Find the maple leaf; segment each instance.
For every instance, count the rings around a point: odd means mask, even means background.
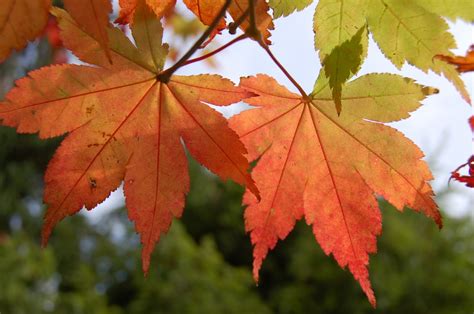
[[[255,24],[263,39],[268,45],[272,42],[268,39],[271,35],[270,30],[274,29],[273,19],[269,13],[269,7],[266,1],[262,0],[255,0]],[[228,10],[234,21],[238,21],[240,17],[242,17],[249,8],[249,0],[234,0],[230,5]],[[240,27],[244,32],[248,30],[251,25],[250,22],[250,18],[247,16],[240,25]]]
[[[140,2],[145,2],[148,7],[153,10],[157,17],[160,18],[173,9],[176,3],[176,0],[119,0],[120,9],[119,16],[115,22],[122,24],[132,24],[134,19],[133,18],[137,7]]]
[[[226,0],[184,0],[184,2],[187,6],[200,20],[204,25],[210,25],[218,14],[220,10],[225,4]],[[274,28],[272,18],[268,13],[269,7],[265,0],[255,0],[255,23],[258,30],[267,44],[271,44],[269,38],[271,36],[270,31]],[[235,22],[239,21],[239,27],[245,32],[247,31],[250,25],[249,10],[249,0],[233,0],[229,6],[228,11]],[[217,34],[228,26],[223,18],[212,33],[208,42]]]
[[[74,214],[84,207],[91,209],[101,202],[124,181],[124,189],[129,216],[141,237],[144,272],[148,270],[151,251],[163,232],[167,231],[173,218],[181,216],[189,183],[186,158],[181,139],[191,155],[210,170],[224,179],[231,179],[247,186],[257,194],[254,183],[247,172],[248,163],[244,155],[246,151],[235,132],[229,128],[223,116],[202,102],[225,106],[249,96],[249,92],[235,86],[232,82],[217,75],[179,76],[173,75],[167,83],[158,80],[167,52],[167,46],[161,43],[162,28],[160,22],[145,5],[136,8],[132,30],[136,46],[117,28],[107,28],[112,65],[109,63],[97,39],[82,28],[63,10],[55,8],[51,11],[58,18],[63,42],[82,61],[93,65],[65,65],[48,67],[29,73],[29,77],[16,81],[17,86],[6,97],[6,101],[0,105],[0,119],[3,125],[14,127],[21,133],[38,133],[42,139],[68,133],[49,164],[45,176],[44,202],[48,205],[42,234],[45,245],[55,224],[65,217]]]
[[[370,284],[368,271],[369,253],[376,253],[376,236],[381,233],[381,218],[376,195],[382,196],[400,210],[407,206],[434,219],[438,225],[442,226],[441,216],[433,199],[433,192],[427,181],[432,179],[428,166],[421,159],[424,155],[416,146],[399,132],[382,124],[408,117],[410,112],[418,108],[420,101],[435,90],[415,84],[412,80],[391,74],[372,74],[363,76],[347,84],[342,93],[343,112],[339,118],[334,109],[328,80],[322,71],[312,94],[306,99],[289,91],[270,77],[263,75],[242,79],[239,86],[259,96],[245,99],[246,103],[257,108],[246,111],[230,119],[231,126],[236,130],[247,147],[249,161],[259,161],[251,173],[262,195],[259,202],[248,190],[244,196],[246,230],[251,234],[251,241],[254,246],[254,276],[256,280],[263,260],[278,241],[285,238],[294,227],[296,221],[305,218],[307,224],[312,225],[314,235],[326,254],[332,254],[341,267],[347,266],[361,286],[371,303],[375,306],[375,298]]]
[[[110,52],[108,46],[107,28],[109,24],[109,15],[112,11],[112,6],[110,0],[64,0],[64,4],[69,13],[81,27],[83,27],[84,31],[92,36],[100,43],[101,47],[105,52],[110,62],[111,62]]]
[[[42,33],[48,21],[48,14],[51,4],[51,0],[4,0],[0,6],[0,62],[3,62],[10,54],[13,49],[19,50],[25,47],[28,41],[33,40]]]
[[[209,26],[219,14],[221,10],[225,4],[225,0],[184,0],[184,2],[189,9],[196,15],[203,24]],[[218,34],[228,26],[224,18],[222,18],[209,36],[208,43]]]
[[[186,5],[199,19],[204,25],[211,25],[216,16],[218,16],[220,10],[225,4],[225,0],[185,0],[183,1]],[[217,27],[217,31],[221,31],[221,30],[226,28],[226,23],[223,18],[219,23]]]
[[[367,55],[368,47],[368,37],[366,27],[366,20],[367,0],[351,0],[347,1],[339,0],[320,0],[315,13],[314,21],[315,41],[315,47],[318,52],[326,74],[329,80],[338,113],[340,113],[342,108],[341,98],[342,86],[345,82],[359,71],[363,61]]]
[[[460,72],[467,72],[474,71],[474,45],[471,45],[471,46],[466,54],[466,56],[454,56],[437,55],[438,58],[456,66],[459,73]]]
[[[434,56],[439,55],[453,56],[450,50],[456,47],[453,37],[448,31],[448,25],[442,17],[426,9],[426,3],[422,0],[320,0],[316,8],[314,25],[316,50],[318,50],[327,75],[330,79],[331,86],[336,105],[340,111],[340,92],[343,83],[356,73],[365,57],[368,38],[365,33],[367,27],[385,56],[399,69],[407,62],[426,72],[430,70],[443,75],[452,82],[466,101],[470,103],[470,98],[463,81],[453,66],[437,60]]]

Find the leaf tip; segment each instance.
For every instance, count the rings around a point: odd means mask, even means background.
[[[41,240],[41,246],[43,249],[47,247],[52,230],[52,226],[51,228],[50,226],[45,224],[42,229]]]
[[[146,256],[142,254],[142,267],[143,273],[145,278],[148,277],[150,265],[150,255]]]
[[[425,96],[434,95],[432,94],[437,94],[439,93],[439,89],[427,86],[423,86],[425,87],[422,87],[422,92]]]
[[[438,210],[437,214],[433,218],[437,226],[440,231],[443,227],[443,222],[441,214],[440,214]]]
[[[372,296],[368,296],[369,300],[370,303],[373,309],[375,309],[377,304],[376,303],[376,299],[374,294],[370,295]]]
[[[253,276],[256,286],[260,285],[259,284],[259,272],[261,264],[261,261],[254,260],[253,271]]]
[[[259,202],[261,201],[261,197],[260,192],[257,187],[254,181],[250,178],[247,183],[247,188],[254,194],[258,201]]]

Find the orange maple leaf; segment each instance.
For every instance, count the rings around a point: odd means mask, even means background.
[[[255,24],[263,39],[268,45],[272,42],[268,39],[271,35],[270,30],[274,30],[274,26],[272,16],[268,13],[269,9],[268,3],[263,0],[255,0]],[[249,0],[233,0],[228,10],[234,21],[240,20],[238,19],[245,14],[249,7]],[[250,25],[250,18],[248,15],[239,26],[243,31],[247,31]]]
[[[83,27],[84,31],[92,36],[100,43],[101,47],[105,52],[110,62],[111,62],[111,58],[108,43],[107,28],[109,25],[109,15],[112,11],[112,6],[110,0],[64,0],[64,4],[69,13],[81,27]]]
[[[257,108],[245,111],[231,119],[231,126],[237,131],[249,152],[248,157],[250,161],[259,160],[252,173],[261,194],[260,202],[247,191],[244,196],[246,229],[251,235],[251,241],[254,246],[254,276],[257,281],[260,267],[269,250],[274,248],[278,240],[284,239],[294,227],[296,222],[304,217],[325,253],[332,254],[341,267],[347,266],[361,286],[371,303],[375,306],[375,297],[370,284],[368,271],[369,253],[376,253],[376,236],[381,233],[381,216],[378,206],[376,195],[382,196],[400,210],[407,206],[432,217],[441,228],[441,217],[433,198],[433,192],[427,181],[432,179],[428,166],[420,158],[424,157],[421,151],[398,131],[382,124],[408,117],[410,112],[419,107],[419,101],[435,91],[431,88],[419,86],[409,79],[387,74],[365,75],[350,83],[343,89],[342,100],[345,109],[340,117],[336,113],[328,81],[322,73],[313,93],[307,100],[291,92],[266,75],[242,79],[239,86],[259,96],[246,99],[246,103]]]
[[[247,172],[248,163],[244,155],[246,151],[235,132],[229,128],[226,119],[203,102],[225,107],[250,95],[246,90],[234,86],[233,82],[216,75],[172,76],[167,84],[158,80],[167,52],[167,46],[161,43],[162,28],[160,22],[146,6],[137,6],[132,31],[136,46],[117,28],[108,28],[110,55],[113,62],[109,63],[97,39],[82,28],[63,10],[56,8],[51,10],[58,19],[64,45],[75,53],[82,61],[93,65],[67,65],[47,67],[30,73],[28,77],[17,81],[17,86],[6,97],[6,101],[0,105],[0,120],[3,125],[14,127],[21,133],[38,133],[42,139],[68,133],[46,170],[44,201],[48,206],[42,234],[45,245],[54,226],[66,216],[74,214],[84,207],[91,209],[101,202],[124,181],[124,189],[129,216],[134,222],[143,244],[143,270],[147,271],[152,250],[162,233],[167,231],[173,218],[181,216],[189,183],[186,154],[181,140],[192,156],[223,179],[231,179],[247,186],[257,194],[254,183]]]
[[[204,25],[211,25],[215,18],[219,13],[220,9],[225,5],[226,1],[224,0],[184,0],[184,2],[189,9],[195,14]],[[271,43],[269,39],[271,35],[270,30],[274,29],[272,16],[268,14],[269,7],[266,1],[260,0],[255,0],[255,24],[263,39],[267,44]],[[235,0],[230,3],[228,10],[234,21],[240,23],[239,26],[244,32],[247,31],[250,25],[249,0]],[[222,19],[210,36],[210,38],[207,42],[211,41],[214,37],[227,27],[225,19]]]
[[[33,40],[42,33],[48,21],[48,14],[51,4],[51,0],[3,0],[0,9],[0,62],[3,62],[10,54],[13,49],[19,50],[25,47],[28,41]]]
[[[203,24],[208,26],[211,25],[214,20],[219,13],[221,9],[225,4],[225,0],[184,0],[184,2],[189,9],[196,15]],[[208,43],[227,26],[225,19],[223,17],[219,22],[209,37]]]
[[[451,56],[437,55],[436,57],[449,63],[457,66],[458,73],[459,72],[467,72],[474,71],[474,45],[472,45],[469,49],[466,54],[466,56],[457,56],[453,57]]]
[[[119,0],[120,9],[119,16],[116,20],[117,23],[124,24],[129,24],[133,23],[134,19],[133,17],[135,13],[136,9],[141,2],[145,2],[148,7],[153,10],[153,11],[159,19],[166,14],[172,9],[173,9],[176,3],[176,0]]]
[[[225,0],[182,0],[186,5],[199,19],[204,25],[211,25],[213,21],[218,14],[221,9],[225,4]],[[217,27],[218,30],[223,30],[226,26],[225,19],[222,19],[219,23]]]

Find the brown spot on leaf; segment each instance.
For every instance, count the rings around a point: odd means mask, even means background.
[[[89,177],[89,185],[91,190],[95,190],[93,189],[97,188],[97,182],[95,178],[91,177]]]

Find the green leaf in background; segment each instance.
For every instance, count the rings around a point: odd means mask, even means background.
[[[474,6],[474,0],[464,6],[469,13],[460,12],[465,2],[459,0],[454,2],[454,6],[444,13],[444,9],[448,8],[448,2],[425,0],[320,0],[316,9],[314,22],[315,40],[315,47],[318,51],[326,74],[330,79],[331,87],[337,110],[340,111],[340,97],[342,84],[356,74],[367,55],[367,37],[364,30],[360,35],[358,41],[357,35],[367,24],[370,32],[384,54],[399,70],[406,62],[417,67],[425,72],[431,70],[438,74],[442,74],[451,81],[465,100],[470,103],[470,98],[463,82],[453,66],[433,58],[437,55],[452,55],[450,49],[456,48],[455,40],[448,30],[448,24],[439,14],[452,18],[457,16],[469,19],[474,11],[468,9]]]
[[[400,69],[405,62],[409,63],[426,72],[430,70],[443,75],[454,84],[465,100],[469,102],[469,95],[453,66],[433,58],[437,55],[452,55],[450,49],[456,48],[454,38],[448,31],[448,26],[445,20],[437,15],[427,11],[410,0],[370,0],[367,18],[370,30],[383,53],[396,66]]]

